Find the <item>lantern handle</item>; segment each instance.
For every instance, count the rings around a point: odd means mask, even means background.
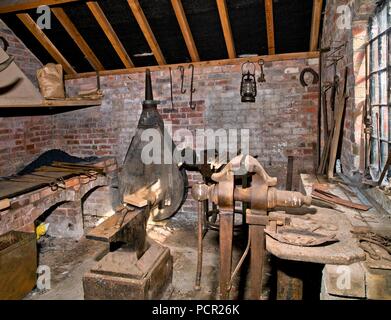
[[[244,74],[244,67],[248,65],[252,65],[253,66],[253,70],[254,70],[252,74],[255,74],[256,68],[254,63],[249,61],[248,61],[242,64],[242,74]],[[249,69],[248,68],[247,72],[251,71]]]

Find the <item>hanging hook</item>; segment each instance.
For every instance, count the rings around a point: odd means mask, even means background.
[[[169,67],[170,80],[170,84],[171,98],[171,108],[173,111],[174,107],[173,94],[173,88],[172,73],[172,69],[173,68]]]
[[[193,105],[193,93],[197,92],[196,91],[196,89],[194,87],[194,65],[192,64],[190,64],[188,68],[190,69],[190,68],[192,69],[191,80],[190,97],[190,102],[189,104],[191,109],[193,110],[195,109],[195,105]]]
[[[183,66],[178,66],[178,68],[176,69],[180,70],[181,74],[181,94],[185,94],[186,93],[186,89],[184,89],[184,79],[185,75],[184,71],[185,71]]]

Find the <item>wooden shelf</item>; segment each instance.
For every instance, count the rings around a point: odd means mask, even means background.
[[[101,105],[103,99],[80,99],[68,98],[64,100],[43,100],[39,102],[32,102],[25,99],[13,99],[11,103],[11,101],[4,103],[0,98],[0,108],[40,108],[45,107],[50,108],[73,107],[83,107],[96,106]]]

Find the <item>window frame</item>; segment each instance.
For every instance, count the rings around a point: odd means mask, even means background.
[[[367,116],[369,117],[370,130],[369,137],[366,141],[367,162],[366,167],[368,175],[372,180],[380,182],[381,175],[387,164],[389,176],[391,173],[391,168],[388,163],[391,152],[391,94],[390,90],[391,80],[390,73],[391,75],[391,47],[391,0],[386,0],[383,5],[379,7],[369,21],[368,28],[368,35],[369,39],[366,45],[366,83],[368,102]],[[374,23],[376,23],[378,29],[383,9],[386,11],[386,25],[384,30],[373,35]],[[385,57],[382,54],[385,47]],[[383,178],[388,178],[386,174]],[[383,60],[385,58],[385,66]]]

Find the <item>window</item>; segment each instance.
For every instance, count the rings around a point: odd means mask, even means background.
[[[367,146],[369,158],[369,172],[373,181],[378,181],[383,171],[388,169],[388,174],[385,174],[384,178],[388,178],[391,173],[390,167],[387,163],[391,149],[391,111],[390,88],[390,66],[391,56],[390,43],[391,39],[390,35],[391,25],[391,0],[386,0],[378,9],[375,14],[370,20],[369,25],[369,39],[367,51],[368,59],[367,83],[369,91],[369,114],[371,121],[371,131]]]

